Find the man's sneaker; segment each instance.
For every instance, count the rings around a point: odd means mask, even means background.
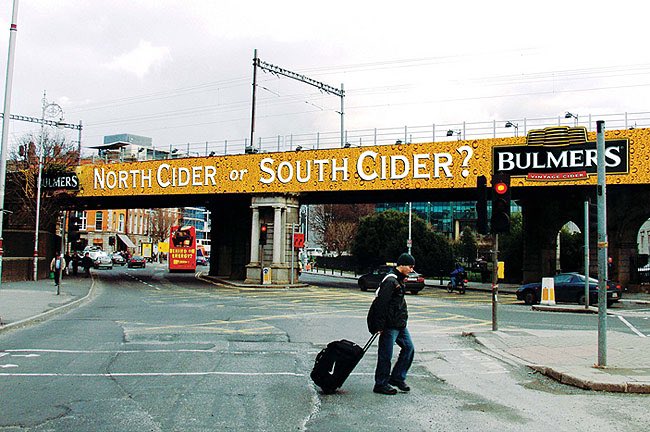
[[[397,391],[396,389],[388,385],[383,386],[379,386],[375,385],[373,389],[373,392],[381,394],[390,395],[394,395],[398,392]]]
[[[405,392],[409,392],[410,391],[410,387],[403,381],[399,381],[391,379],[390,381],[389,379],[389,384],[398,387],[401,391]]]

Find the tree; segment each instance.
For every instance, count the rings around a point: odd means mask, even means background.
[[[18,147],[11,151],[7,165],[6,207],[13,213],[8,220],[8,225],[15,228],[34,228],[36,216],[40,144],[41,140],[40,134],[29,133],[18,139]],[[42,143],[43,161],[42,176],[51,175],[73,171],[78,161],[78,143],[69,141],[63,133],[57,132],[51,134],[46,127],[43,131]],[[40,207],[40,228],[49,231],[54,231],[59,210],[68,202],[74,192],[62,190],[54,191],[42,189]]]
[[[563,272],[584,272],[584,245],[583,234],[579,232],[571,232],[565,225],[560,232],[560,256],[561,268]]]
[[[408,215],[394,210],[388,210],[380,213],[375,213],[362,219],[353,242],[352,253],[356,260],[360,270],[367,270],[375,266],[395,261],[400,254],[407,251],[408,225]],[[452,249],[451,244],[447,238],[431,230],[423,219],[414,215],[411,224],[413,244],[412,253],[416,260],[416,271],[429,275],[447,274],[453,266]]]
[[[374,212],[374,205],[370,204],[325,204],[323,205],[314,206],[310,214],[310,225],[322,242],[327,251],[334,251],[338,257],[344,252],[350,251],[352,245],[352,241],[358,228],[360,218]]]
[[[458,241],[454,244],[455,254],[460,260],[468,264],[473,263],[477,257],[478,244],[476,236],[474,232],[471,228],[465,227],[462,232]]]
[[[153,242],[161,242],[169,239],[171,227],[179,224],[179,219],[182,213],[179,209],[173,208],[168,209],[152,209],[150,213],[151,236]]]

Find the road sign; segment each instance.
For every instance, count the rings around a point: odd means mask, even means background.
[[[304,233],[294,233],[293,236],[293,242],[294,248],[303,248],[305,245],[305,237]]]
[[[271,268],[265,266],[262,270],[262,284],[264,285],[268,285],[272,283],[271,272]]]

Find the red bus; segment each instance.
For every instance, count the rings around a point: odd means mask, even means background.
[[[175,271],[190,271],[194,272],[196,269],[196,234],[194,226],[172,226],[170,232],[168,266],[170,272]]]

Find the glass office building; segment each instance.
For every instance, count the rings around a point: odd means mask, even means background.
[[[476,222],[477,218],[475,201],[455,201],[451,202],[412,202],[412,213],[417,215],[431,225],[433,230],[454,239],[458,238],[460,234],[465,227],[469,227],[476,231]],[[409,209],[408,203],[376,203],[376,211],[383,211],[391,209],[403,212],[408,213]],[[511,213],[516,213],[520,212],[520,208],[513,200],[511,203]],[[488,200],[488,214],[490,214],[491,203]]]
[[[210,227],[210,213],[207,209],[200,207],[184,207],[182,215],[183,219],[183,225],[189,226],[190,225],[195,227],[197,240],[205,240],[209,239]]]

